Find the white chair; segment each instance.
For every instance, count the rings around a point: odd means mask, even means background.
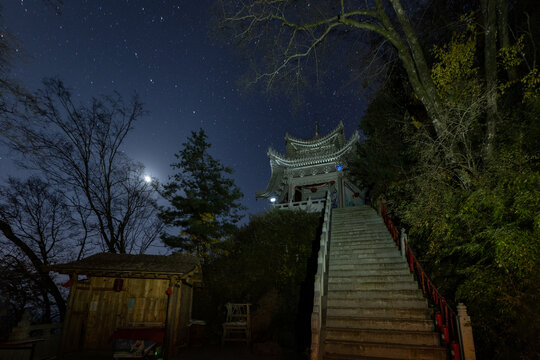
[[[227,341],[245,341],[248,345],[251,340],[250,306],[252,304],[240,304],[226,303],[227,314],[226,321],[223,325],[223,330],[222,345]]]

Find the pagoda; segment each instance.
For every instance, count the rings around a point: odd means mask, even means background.
[[[347,142],[346,140],[343,123],[341,122],[336,128],[325,136],[320,136],[317,123],[315,130],[315,135],[309,139],[298,139],[286,133],[285,137],[286,153],[282,155],[270,147],[268,153],[271,169],[271,177],[265,190],[256,193],[256,197],[266,199],[273,203],[276,207],[285,209],[294,208],[299,208],[309,211],[317,211],[322,209],[326,193],[330,192],[333,207],[342,207],[355,206],[364,204],[364,192],[357,188],[350,180],[347,175],[347,163],[354,154],[359,138],[357,130]]]

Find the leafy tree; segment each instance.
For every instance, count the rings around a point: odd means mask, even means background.
[[[414,97],[399,95],[395,88],[387,84],[378,94],[368,109],[362,124],[368,135],[367,141],[359,147],[366,156],[359,158],[356,172],[363,182],[373,187],[376,196],[386,197],[396,217],[409,229],[411,246],[434,282],[451,303],[461,301],[467,304],[472,318],[478,357],[491,359],[536,358],[538,354],[538,327],[529,320],[539,316],[538,298],[540,294],[538,265],[540,250],[538,221],[540,217],[538,163],[540,128],[537,120],[540,113],[539,98],[530,69],[522,63],[535,50],[521,45],[519,40],[499,56],[501,68],[507,70],[514,64],[523,64],[515,69],[515,82],[509,74],[501,73],[498,83],[501,90],[499,101],[503,105],[497,111],[499,134],[492,150],[495,161],[481,163],[480,159],[484,140],[482,124],[489,98],[481,83],[482,63],[478,61],[478,37],[473,25],[467,19],[463,31],[454,33],[447,43],[434,48],[433,79],[443,103],[453,114],[453,130],[446,144],[454,146],[462,157],[459,168],[453,168],[444,161],[443,147],[430,137],[424,121],[410,106]]]
[[[197,132],[192,131],[191,136],[175,156],[179,161],[170,165],[179,172],[169,178],[169,182],[162,187],[161,192],[162,196],[169,201],[170,206],[161,210],[161,217],[165,224],[178,229],[178,234],[163,233],[161,238],[169,246],[206,258],[210,255],[214,245],[236,230],[235,224],[243,217],[239,213],[243,208],[239,202],[243,195],[233,181],[226,176],[232,173],[232,169],[224,166],[209,153],[210,145],[207,141],[207,136],[202,128]]]
[[[92,242],[103,250],[116,253],[144,252],[161,232],[162,226],[157,217],[157,207],[152,186],[143,180],[143,166],[130,160],[122,151],[121,147],[133,124],[143,113],[142,105],[135,96],[129,105],[125,104],[119,94],[91,99],[88,105],[78,105],[73,102],[71,93],[59,79],[49,79],[44,81],[44,88],[29,98],[18,98],[12,107],[18,109],[7,116],[0,118],[1,137],[22,158],[21,165],[41,172],[51,184],[60,187],[74,213],[78,215],[81,227],[92,236]]]

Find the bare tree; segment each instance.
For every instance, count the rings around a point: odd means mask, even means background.
[[[28,282],[33,283],[33,288],[39,289],[43,305],[45,318],[50,321],[52,304],[48,295],[52,296],[62,319],[65,313],[65,302],[47,268],[50,264],[72,258],[74,240],[81,235],[76,219],[72,217],[70,208],[64,201],[64,197],[48,184],[36,177],[32,177],[24,182],[10,178],[7,185],[0,188],[0,232],[4,236],[0,236],[1,251],[4,261],[4,265],[14,270],[12,273],[18,273]]]
[[[409,4],[409,8],[404,8],[405,2],[399,0],[323,1],[254,0],[230,1],[224,0],[220,2],[222,10],[222,26],[232,30],[234,42],[248,46],[251,50],[256,49],[263,59],[263,67],[257,70],[253,82],[265,82],[268,88],[279,79],[300,83],[307,73],[318,73],[320,69],[320,55],[326,47],[333,46],[333,58],[342,57],[345,46],[340,47],[332,44],[351,37],[346,34],[368,32],[380,36],[382,44],[391,44],[403,67],[414,92],[425,108],[439,142],[452,136],[453,127],[452,110],[447,108],[437,92],[421,42],[410,20],[414,12],[414,4]],[[486,107],[487,119],[484,146],[486,160],[491,156],[496,129],[497,109],[497,29],[499,30],[501,46],[509,46],[508,26],[507,22],[508,0],[481,0],[479,4],[472,5],[482,10],[484,39],[485,84],[488,103]],[[456,162],[457,157],[451,150],[447,155],[449,163]],[[251,64],[256,63],[251,55]]]
[[[307,63],[311,58],[317,56],[317,50],[323,42],[328,41],[333,33],[340,31],[363,30],[379,34],[395,48],[412,86],[428,112],[438,136],[444,132],[443,123],[444,111],[430,75],[430,70],[416,34],[402,5],[399,0],[389,0],[389,6],[385,6],[382,0],[375,0],[371,2],[350,2],[342,0],[338,3],[321,1],[307,2],[293,2],[285,0],[252,0],[250,1],[223,1],[223,24],[231,26],[235,33],[235,38],[247,43],[255,44],[270,39],[272,46],[271,54],[266,55],[270,60],[268,69],[257,74],[256,81],[266,81],[269,87],[276,80],[286,75],[301,76],[302,72],[308,70]]]
[[[135,120],[143,114],[142,105],[135,96],[129,104],[125,104],[119,95],[91,99],[88,105],[75,105],[69,90],[57,78],[44,81],[45,87],[30,99],[19,99],[16,111],[0,120],[5,142],[22,156],[19,164],[41,171],[52,184],[61,188],[68,202],[80,216],[82,229],[90,236],[97,232],[98,245],[104,250],[115,253],[144,252],[157,237],[162,228],[157,216],[157,208],[152,185],[144,182],[141,165],[133,163],[120,149]]]

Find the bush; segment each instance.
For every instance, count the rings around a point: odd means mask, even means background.
[[[221,255],[206,264],[203,270],[205,286],[198,299],[202,300],[201,309],[193,309],[211,323],[215,323],[216,334],[225,314],[223,305],[228,302],[252,303],[255,311],[261,300],[273,293],[277,293],[277,313],[273,314],[270,327],[264,334],[253,334],[264,340],[278,341],[284,346],[290,347],[295,345],[302,349],[308,346],[310,330],[309,319],[312,307],[314,276],[316,269],[316,260],[320,215],[307,213],[302,211],[286,211],[272,210],[264,214],[251,217],[250,222],[229,239],[219,245]],[[305,311],[300,313],[300,303]]]

